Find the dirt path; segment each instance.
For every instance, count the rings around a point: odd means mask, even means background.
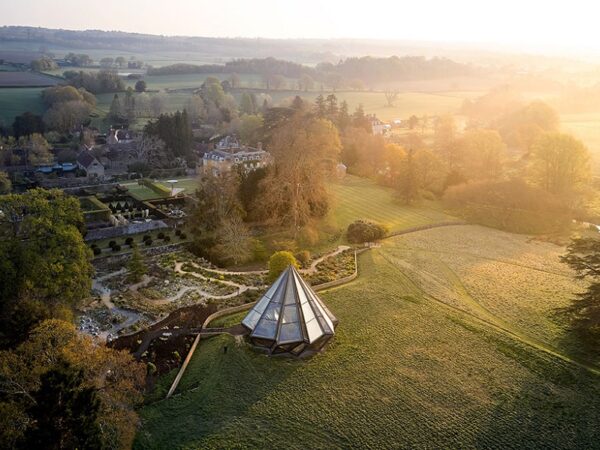
[[[350,246],[344,245],[339,245],[336,250],[325,255],[317,259],[312,262],[309,268],[305,269],[302,269],[298,272],[309,274],[315,273],[317,269],[318,264],[331,257],[333,257],[351,248]]]

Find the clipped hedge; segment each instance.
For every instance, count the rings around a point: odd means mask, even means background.
[[[362,220],[357,220],[349,225],[347,229],[347,238],[349,242],[357,244],[360,243],[376,241],[385,237],[388,232],[387,228],[384,226],[375,222],[361,219]]]

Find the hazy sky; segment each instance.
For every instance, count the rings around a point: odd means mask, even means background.
[[[361,38],[494,43],[511,47],[561,49],[572,48],[600,50],[600,28],[597,24],[600,8],[594,0],[547,1],[533,0],[418,0],[414,1],[390,0],[367,1],[341,0],[109,0],[93,1],[71,0],[0,0],[0,25],[28,25],[54,28],[120,30],[156,34],[233,37],[314,38]]]

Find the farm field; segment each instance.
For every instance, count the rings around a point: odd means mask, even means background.
[[[61,80],[55,77],[35,72],[9,71],[0,71],[0,87],[18,88],[27,87],[44,87],[57,85]]]
[[[43,114],[44,110],[44,105],[42,101],[41,94],[42,88],[0,88],[0,121],[7,125],[12,124],[15,116],[21,114],[27,110],[36,114]]]
[[[600,376],[549,353],[543,340],[560,349],[560,335],[546,319],[554,307],[565,304],[579,285],[565,282],[555,259],[561,247],[527,241],[525,237],[474,226],[460,226],[419,232],[386,240],[382,246],[359,256],[360,277],[353,283],[319,294],[340,321],[335,337],[325,352],[305,361],[265,357],[226,335],[202,340],[174,397],[161,401],[176,373],[165,375],[141,411],[143,426],[137,437],[135,448],[344,448],[353,447],[364,448],[596,448],[600,434],[597,424],[599,413]],[[507,276],[523,270],[538,271],[545,257],[551,270],[529,283]],[[555,300],[548,304],[543,283],[551,283]],[[500,290],[518,294],[508,299],[499,295]],[[424,274],[420,280],[413,271],[417,264]],[[493,264],[484,277],[477,271]],[[521,335],[493,323],[507,324]],[[435,253],[435,249],[452,255],[452,259]],[[418,255],[420,246],[432,252]],[[477,284],[470,279],[477,274]]]

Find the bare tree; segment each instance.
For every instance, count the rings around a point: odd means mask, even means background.
[[[398,97],[399,93],[398,89],[389,89],[384,91],[384,93],[388,107],[393,107]]]

